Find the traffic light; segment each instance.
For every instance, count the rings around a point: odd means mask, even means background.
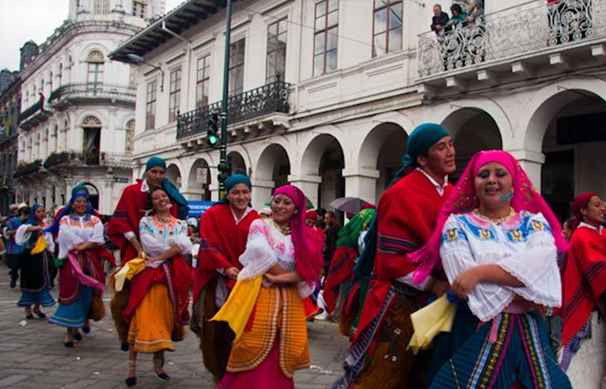
[[[229,177],[231,168],[229,162],[222,162],[220,163],[219,163],[217,168],[218,168],[219,173],[218,175],[218,179],[220,183],[224,183]]]
[[[208,117],[207,141],[207,144],[212,147],[217,147],[220,142],[219,131],[220,127],[219,118],[219,114],[215,111],[209,112]]]

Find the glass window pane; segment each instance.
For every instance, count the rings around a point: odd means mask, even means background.
[[[399,27],[402,25],[402,5],[400,2],[400,4],[390,7],[389,10],[390,10],[389,15],[390,20],[389,21],[389,28],[391,29]]]
[[[328,12],[334,11],[338,9],[338,0],[329,0],[328,7]]]
[[[338,28],[334,28],[327,31],[327,42],[326,49],[327,51],[332,50],[336,50],[338,45]]]
[[[278,32],[277,29],[278,26],[277,23],[273,23],[268,26],[268,35],[270,36],[277,35]]]
[[[389,4],[389,0],[376,0],[374,1],[375,9],[378,8],[379,8]]]
[[[402,49],[402,29],[400,28],[396,28],[398,29],[390,30],[389,35],[389,52],[391,52]]]
[[[337,52],[338,51],[335,50],[327,52],[326,57],[326,73],[331,72],[336,70],[337,68]]]
[[[386,13],[387,9],[383,9],[374,13],[374,33],[376,34],[384,32],[387,28]]]
[[[382,34],[377,35],[374,37],[373,46],[373,52],[374,56],[379,56],[385,54],[386,34],[384,33]]]
[[[330,13],[328,16],[327,26],[330,27],[334,26],[338,24],[338,11],[337,11]]]
[[[316,4],[315,13],[316,13],[316,17],[319,17],[325,15],[326,11],[326,1],[320,1]]]
[[[316,55],[314,58],[314,75],[320,75],[324,73],[324,56],[325,55],[321,54],[320,55]]]
[[[322,18],[317,18],[315,22],[315,30],[316,32],[325,29],[326,25],[326,18],[324,17],[320,17]]]
[[[288,20],[284,19],[279,22],[278,31],[278,33],[281,33],[286,32],[287,28],[287,21]]]
[[[325,33],[320,33],[315,35],[315,46],[314,54],[324,53],[325,49]]]

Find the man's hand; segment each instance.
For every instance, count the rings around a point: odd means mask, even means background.
[[[452,289],[458,297],[462,298],[466,298],[473,290],[481,280],[480,275],[477,268],[472,268],[458,275],[454,281],[452,285]]]
[[[239,272],[239,269],[235,267],[230,267],[232,268],[227,268],[224,273],[228,278],[236,280],[238,276]]]

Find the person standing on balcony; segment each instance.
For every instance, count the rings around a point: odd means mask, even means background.
[[[193,310],[190,328],[198,335],[204,364],[218,382],[223,378],[230,353],[230,345],[233,338],[226,323],[209,321],[223,305],[235,283],[239,272],[242,266],[238,259],[245,249],[251,223],[259,217],[258,213],[250,207],[252,185],[249,177],[239,174],[234,174],[225,181],[226,196],[222,201],[208,209],[200,219],[200,249],[198,255],[198,266],[194,273],[193,288]]]
[[[465,22],[467,15],[459,4],[453,4],[450,9],[451,11],[451,17],[447,24],[446,29],[450,29],[455,28],[459,26],[462,27]]]
[[[448,24],[449,18],[448,14],[443,11],[441,5],[435,4],[433,7],[433,14],[432,19],[431,30],[435,32],[438,36],[442,34],[446,25]]]
[[[107,231],[109,239],[120,251],[120,264],[123,265],[132,259],[144,254],[139,238],[139,224],[142,217],[151,210],[151,190],[162,187],[168,195],[171,201],[170,214],[184,221],[189,211],[187,201],[172,182],[166,176],[166,163],[164,159],[154,156],[147,161],[144,178],[125,188],[113,214],[109,220]],[[128,283],[122,290],[114,295],[111,304],[112,315],[122,343],[122,348],[125,352],[128,348],[127,338],[128,332],[128,323],[125,323],[121,312],[126,307],[128,300]]]
[[[345,374],[333,385],[334,389],[354,388],[359,389],[374,389],[419,388],[426,387],[426,375],[430,362],[430,355],[422,352],[416,356],[406,348],[413,333],[410,314],[428,303],[432,296],[443,294],[448,286],[442,274],[437,274],[422,285],[415,284],[411,278],[416,266],[409,258],[410,253],[421,247],[432,234],[440,208],[451,191],[447,176],[455,172],[455,150],[452,138],[442,126],[432,123],[425,123],[418,126],[409,136],[402,166],[391,186],[383,194],[379,202],[376,218],[366,237],[366,247],[356,267],[356,273],[361,268],[367,269],[363,275],[356,274],[357,279],[370,280],[369,287],[361,281],[356,281],[357,297],[352,297],[364,302],[361,306],[362,311],[353,336],[349,355],[346,360]]]

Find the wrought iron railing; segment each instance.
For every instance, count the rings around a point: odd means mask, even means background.
[[[70,160],[74,160],[76,157],[76,153],[64,152],[60,152],[56,153],[51,153],[43,163],[44,168],[48,169],[64,164],[68,163]]]
[[[447,72],[480,63],[533,53],[545,49],[573,44],[585,40],[606,37],[606,0],[560,0],[549,4],[542,0],[535,0],[524,4],[479,17],[473,21],[468,21],[451,27],[439,35],[433,32],[424,33],[419,36],[418,49],[418,73],[421,78],[429,77],[442,72]]]
[[[16,178],[22,177],[35,173],[37,173],[40,169],[42,165],[42,161],[40,160],[35,160],[35,161],[28,163],[23,163],[17,166],[17,167],[13,176]]]
[[[39,101],[24,111],[19,115],[19,121],[22,122],[26,120],[38,112],[42,110],[42,101]]]
[[[54,90],[49,97],[49,102],[53,102],[60,99],[69,97],[80,98],[117,98],[135,101],[136,95],[136,91],[134,88],[115,85],[90,83],[82,83],[80,84],[70,84],[62,86]]]
[[[276,112],[289,113],[289,96],[290,84],[279,80],[248,91],[230,97],[228,101],[228,111],[227,120],[230,125],[236,123],[253,119],[260,116]],[[210,112],[220,112],[222,107],[221,102],[216,102],[179,115],[177,125],[177,138],[183,138],[206,132],[208,128],[208,117]]]
[[[43,164],[44,168],[51,169],[56,167],[75,164],[78,165],[96,166],[115,167],[123,167],[128,168],[132,166],[132,155],[129,153],[113,153],[103,152],[99,153],[93,152],[86,152],[82,153],[70,151],[72,152],[55,152],[50,154]]]

